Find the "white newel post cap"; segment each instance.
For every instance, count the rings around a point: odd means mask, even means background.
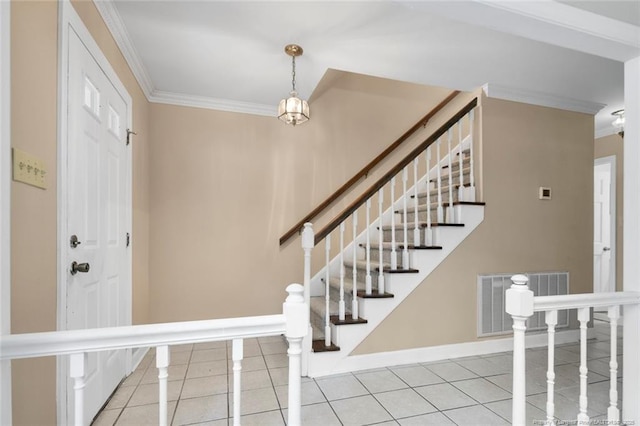
[[[283,305],[283,313],[286,319],[286,337],[301,338],[306,336],[308,332],[308,327],[309,309],[304,300],[304,289],[302,285],[298,284],[291,284],[285,289],[289,294]]]
[[[513,316],[528,317],[533,315],[533,302],[534,294],[528,287],[528,277],[519,274],[511,277],[513,284],[506,292],[505,296],[506,300],[506,312]]]
[[[302,248],[308,250],[314,249],[315,242],[315,238],[312,223],[308,222],[304,224],[302,232]]]

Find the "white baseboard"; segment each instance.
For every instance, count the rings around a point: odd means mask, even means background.
[[[146,354],[149,350],[149,348],[144,347],[142,348],[137,348],[133,349],[132,356],[132,366],[131,370],[128,374],[136,370],[142,360]]]
[[[331,371],[316,372],[312,377],[320,377],[328,375],[352,372],[356,371],[400,365],[439,361],[456,358],[504,352],[513,350],[513,337],[479,341],[404,350],[352,356],[347,357]],[[556,331],[555,338],[556,344],[572,343],[579,341],[579,330]],[[526,335],[526,348],[547,346],[547,332]],[[588,329],[588,338],[596,337],[594,329]]]

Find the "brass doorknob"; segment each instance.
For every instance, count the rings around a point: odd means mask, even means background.
[[[90,264],[88,263],[77,263],[76,261],[72,261],[71,268],[70,272],[73,276],[79,272],[85,273],[89,272],[90,268]]]

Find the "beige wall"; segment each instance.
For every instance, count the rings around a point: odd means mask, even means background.
[[[43,190],[19,183],[12,182],[12,241],[12,286],[11,293],[12,333],[20,333],[56,330],[57,312],[57,266],[56,261],[57,221],[56,160],[57,156],[58,2],[33,2],[13,1],[11,10],[12,145],[43,159],[48,168],[48,190]],[[133,121],[139,135],[133,145],[134,177],[133,205],[134,211],[134,273],[133,316],[135,324],[148,321],[148,141],[149,129],[148,104],[100,17],[92,2],[76,2],[74,6],[127,88],[134,101]],[[13,362],[13,408],[14,424],[56,424],[56,368],[54,358]]]
[[[92,2],[77,1],[74,6],[129,91],[134,101],[134,212],[134,323],[212,318],[280,312],[286,284],[300,280],[302,264],[298,238],[281,248],[277,241],[284,231],[343,183],[436,104],[448,91],[331,71],[312,97],[312,121],[294,129],[271,118],[157,104],[148,104]],[[485,222],[459,249],[460,256],[448,260],[357,350],[362,353],[475,339],[475,276],[479,273],[565,269],[571,272],[572,292],[589,291],[591,284],[591,214],[591,195],[583,196],[592,179],[593,145],[584,146],[579,143],[593,134],[592,117],[488,99],[484,109],[485,198],[487,205]],[[57,6],[55,2],[13,2],[12,7],[12,145],[42,158],[49,168],[49,189],[44,191],[18,183],[12,184],[12,332],[17,333],[56,329],[56,282]],[[14,418],[16,424],[55,424],[55,363],[53,359],[13,362]],[[452,306],[459,306],[448,338],[424,324],[441,323],[452,316]],[[555,199],[547,203],[536,200],[537,186],[553,186]],[[408,320],[417,325],[404,333],[388,332]],[[375,178],[375,173],[359,185],[366,188]],[[456,291],[471,295],[467,298],[455,298]],[[347,202],[332,208],[327,218]]]
[[[447,89],[437,89],[363,76],[331,71],[314,94],[310,121],[299,127],[287,126],[273,118],[157,104],[152,105],[151,195],[150,274],[153,290],[150,295],[151,320],[155,322],[254,315],[280,312],[287,284],[302,280],[302,254],[299,237],[280,248],[278,241],[282,234],[390,144],[449,93]],[[326,217],[341,207],[341,202]],[[362,184],[370,185],[373,177]],[[318,248],[316,259],[322,259]]]
[[[623,291],[622,281],[623,261],[623,211],[623,140],[618,134],[596,139],[594,147],[596,159],[611,156],[615,156],[616,160],[616,291]]]
[[[570,292],[575,293],[591,292],[592,288],[593,154],[593,116],[492,99],[483,99],[482,145],[485,215],[483,223],[355,350],[354,354],[361,354],[464,342],[476,340],[477,296],[476,284],[478,274],[554,271],[570,271]],[[539,186],[552,187],[553,200],[538,201]]]

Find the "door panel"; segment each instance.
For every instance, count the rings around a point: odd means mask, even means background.
[[[610,164],[600,164],[595,166],[594,171],[594,292],[609,292],[615,290],[615,283],[613,283],[611,278],[612,274],[611,255],[612,246],[611,235],[611,169]]]
[[[130,304],[130,281],[125,226],[129,209],[127,184],[128,156],[123,127],[130,108],[77,35],[70,30],[69,47],[67,174],[67,242],[72,235],[77,235],[80,244],[75,248],[68,245],[66,259],[80,263],[90,263],[89,271],[67,275],[67,329],[78,329],[126,325],[127,314]],[[89,423],[125,375],[126,371],[125,350],[88,354],[87,377],[85,391],[85,425]],[[70,399],[67,412],[72,413],[72,384],[69,379],[67,394]]]

